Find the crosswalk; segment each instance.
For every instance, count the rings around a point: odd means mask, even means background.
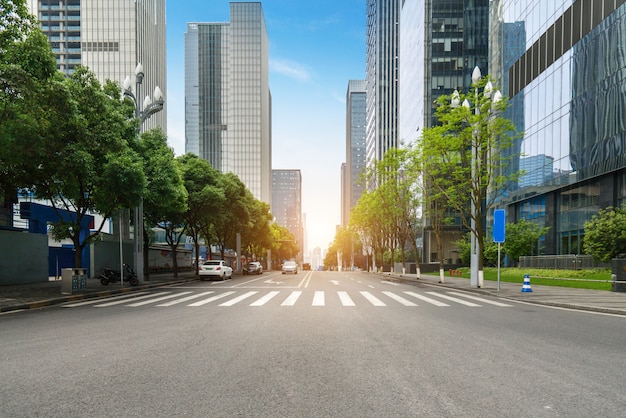
[[[178,291],[141,292],[135,292],[105,299],[80,301],[62,305],[66,308],[75,308],[85,306],[90,306],[96,308],[105,308],[120,305],[127,307],[140,307],[149,305],[163,308],[178,305],[182,305],[194,308],[209,305],[215,305],[221,307],[245,306],[252,307],[262,307],[272,304],[284,307],[292,307],[298,305],[317,307],[333,306],[350,307],[364,306],[381,307],[395,306],[412,307],[426,306],[447,307],[458,305],[474,308],[487,306],[504,307],[513,306],[504,302],[484,298],[464,293],[451,291],[426,291],[422,293],[411,291],[383,291],[379,292],[371,291],[355,291],[351,293],[343,290],[337,291],[269,290],[252,290],[204,291],[196,293],[192,291]]]

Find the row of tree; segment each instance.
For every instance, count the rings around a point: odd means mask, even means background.
[[[0,0],[0,139],[0,197],[6,210],[16,203],[18,190],[27,189],[37,198],[49,201],[59,215],[59,220],[51,225],[54,238],[72,240],[76,250],[76,266],[80,266],[82,250],[97,239],[106,221],[124,208],[134,208],[143,199],[145,225],[141,225],[146,232],[155,225],[165,229],[168,242],[175,251],[183,233],[190,234],[197,246],[201,238],[210,244],[218,246],[223,255],[225,248],[235,248],[236,234],[240,233],[243,247],[248,254],[260,256],[268,249],[279,259],[294,258],[298,251],[294,238],[287,230],[273,223],[269,205],[255,199],[238,177],[231,173],[223,174],[211,167],[209,163],[193,155],[175,157],[164,133],[159,129],[139,134],[139,121],[134,115],[135,106],[132,100],[123,97],[119,84],[108,80],[103,86],[89,69],[79,67],[69,78],[57,71],[55,57],[46,37],[26,8],[25,1]],[[80,226],[85,216],[96,213],[102,215],[102,221],[88,237],[81,236]],[[148,247],[151,234],[144,232],[144,249]],[[72,212],[72,218],[62,218],[62,211]]]

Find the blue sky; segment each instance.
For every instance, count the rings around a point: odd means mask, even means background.
[[[301,169],[303,184],[303,211],[307,219],[308,248],[320,247],[325,250],[334,237],[336,225],[340,223],[340,168],[345,159],[345,99],[348,80],[365,78],[365,42],[366,0],[269,0],[262,3],[269,38],[270,86],[272,97],[272,164],[274,169]],[[184,37],[187,22],[229,22],[230,2],[223,0],[168,0],[167,5],[167,67],[168,75],[166,96],[168,115],[168,140],[178,156],[184,153]]]

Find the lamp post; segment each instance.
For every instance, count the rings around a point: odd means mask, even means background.
[[[473,139],[471,147],[471,205],[470,209],[471,213],[470,220],[470,285],[475,286],[479,288],[483,287],[484,281],[483,269],[479,267],[481,248],[481,243],[479,242],[477,230],[477,219],[482,216],[482,202],[478,200],[483,198],[480,188],[483,181],[480,177],[483,169],[482,167],[483,145],[481,138],[480,124],[477,120],[473,130]],[[474,113],[477,117],[480,113],[479,84],[482,77],[480,69],[476,66],[472,73],[472,85],[474,89]],[[501,100],[502,96],[499,91],[493,92],[493,87],[491,81],[488,81],[483,89],[483,96],[491,101],[492,106]],[[460,96],[457,90],[452,94],[451,103],[451,107],[455,108],[459,107]],[[461,105],[467,109],[472,109],[469,102],[466,98]],[[487,152],[491,152],[491,150],[483,150]]]
[[[155,87],[153,95],[154,102],[147,94],[142,104],[139,100],[141,86],[144,76],[142,63],[138,63],[135,70],[135,95],[132,91],[132,84],[130,76],[127,76],[123,83],[123,92],[124,96],[129,98],[135,103],[135,117],[139,120],[138,129],[138,133],[141,133],[143,124],[149,117],[163,109],[164,105],[163,94],[158,86]],[[141,198],[138,207],[135,208],[134,219],[134,255],[135,271],[140,282],[144,282],[144,261],[143,242],[144,238],[143,229],[144,220],[143,213],[143,198]]]

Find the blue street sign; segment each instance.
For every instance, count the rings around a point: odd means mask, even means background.
[[[505,242],[505,209],[495,209],[494,212],[493,240],[496,243],[501,243]]]

